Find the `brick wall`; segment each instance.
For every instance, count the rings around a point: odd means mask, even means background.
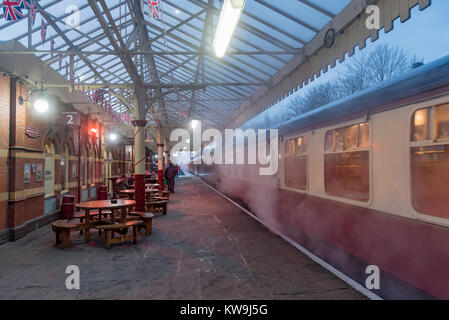
[[[0,73],[0,230],[5,229],[7,225],[8,191],[8,174],[7,163],[8,159],[7,157],[9,145],[9,115],[10,85],[9,78]]]
[[[31,102],[26,102],[21,106],[18,101],[20,95],[26,100],[28,89],[20,81],[0,74],[0,244],[7,239],[13,240],[23,236],[30,231],[57,218],[57,213],[44,215],[45,193],[45,146],[50,140],[55,146],[54,165],[54,194],[58,209],[63,191],[77,196],[79,188],[78,183],[78,128],[67,126],[62,120],[62,111],[75,111],[71,106],[63,103],[56,96],[50,99],[50,111],[43,115],[36,112],[31,106]],[[90,150],[96,150],[96,166],[95,179],[91,178],[92,184],[89,188],[90,198],[95,198],[98,185],[102,180],[99,163],[103,160],[100,151],[100,137],[88,133],[91,128],[96,128],[98,132],[103,129],[99,123],[85,115],[81,115],[81,147]],[[61,188],[62,169],[61,162],[61,154],[66,155],[64,145],[67,145],[68,153],[67,162],[68,170],[66,191]],[[34,138],[25,135],[25,128],[35,127],[40,133],[38,137]],[[29,182],[24,181],[24,167],[29,164],[31,169]],[[37,181],[37,166],[42,165],[42,181]],[[115,146],[110,150],[121,150],[122,146]],[[76,165],[75,176],[71,169]],[[106,146],[101,146],[102,154]]]

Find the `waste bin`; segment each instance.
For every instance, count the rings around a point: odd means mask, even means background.
[[[99,186],[98,199],[99,200],[107,200],[108,195],[107,188],[106,186]]]
[[[68,220],[73,218],[75,209],[75,197],[71,195],[63,195],[62,200],[61,213],[61,217],[62,219],[66,219]]]

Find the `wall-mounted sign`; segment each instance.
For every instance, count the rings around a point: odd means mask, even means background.
[[[42,181],[42,163],[38,163],[36,166],[36,181]]]
[[[25,128],[25,135],[26,135],[30,138],[39,138],[40,136],[40,130],[36,128],[32,127],[29,127]]]
[[[80,124],[80,113],[77,111],[70,111],[68,112],[62,112],[62,118],[61,120],[64,125],[79,126]]]
[[[25,164],[24,167],[24,183],[28,183],[31,182],[31,164]]]

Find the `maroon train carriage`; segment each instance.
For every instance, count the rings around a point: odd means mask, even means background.
[[[279,126],[279,169],[275,176],[259,176],[257,165],[192,165],[190,169],[204,180],[246,207],[266,223],[364,286],[367,266],[376,264],[381,270],[380,289],[371,291],[386,299],[398,299],[431,298],[449,299],[449,56],[415,69],[396,79],[332,103],[288,121]]]

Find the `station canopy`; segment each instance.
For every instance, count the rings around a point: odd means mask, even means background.
[[[185,126],[185,121],[194,118],[202,120],[208,126],[222,128],[231,121],[236,111],[258,90],[264,86],[349,4],[350,0],[329,1],[321,0],[247,0],[244,10],[225,57],[217,58],[213,52],[212,44],[223,1],[215,0],[160,0],[158,4],[161,10],[159,19],[149,16],[151,8],[146,0],[71,1],[39,0],[38,5],[39,11],[29,39],[28,32],[28,19],[14,22],[5,21],[2,14],[0,31],[28,47],[29,40],[37,56],[61,74],[65,74],[65,62],[70,63],[71,54],[75,79],[80,79],[87,89],[104,88],[106,99],[116,112],[132,112],[133,78],[123,60],[123,55],[128,55],[132,60],[150,98],[149,109],[154,108],[147,115],[150,125],[157,120],[165,127]],[[41,38],[41,20],[47,23],[47,35],[44,43]],[[79,8],[79,27],[72,28],[77,19],[73,12],[73,4]],[[49,53],[51,38],[54,42],[54,56]],[[60,70],[59,53],[62,54],[63,64]],[[98,19],[99,14],[108,28]],[[140,33],[145,29],[147,36]],[[117,45],[122,49],[117,53]],[[121,47],[122,42],[127,48]]]

